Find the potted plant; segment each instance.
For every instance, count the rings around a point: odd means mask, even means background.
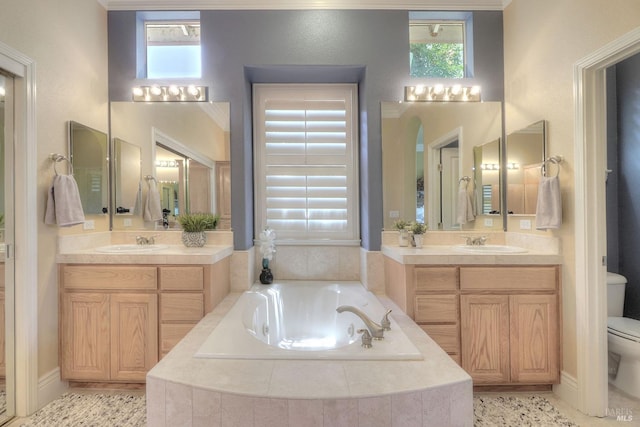
[[[178,216],[177,219],[183,231],[182,236],[183,244],[188,247],[203,247],[206,243],[206,237],[205,230],[212,230],[216,228],[219,220],[219,215],[210,213],[189,213]]]
[[[412,235],[413,242],[413,246],[417,248],[421,248],[423,244],[423,240],[424,234],[428,228],[426,224],[415,221],[410,224],[409,229]]]
[[[407,247],[409,243],[408,236],[408,228],[410,224],[409,222],[402,219],[400,219],[394,222],[393,227],[399,231],[398,239],[398,243],[400,247]]]

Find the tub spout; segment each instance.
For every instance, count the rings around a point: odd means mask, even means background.
[[[360,317],[367,327],[371,335],[374,339],[380,340],[384,338],[384,328],[379,324],[370,319],[367,315],[356,307],[343,305],[344,306],[340,306],[335,310],[340,313],[347,311],[352,313]]]

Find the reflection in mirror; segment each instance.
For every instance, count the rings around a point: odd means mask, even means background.
[[[182,212],[210,212],[222,214],[219,228],[230,228],[230,208],[221,205],[216,196],[217,163],[229,161],[229,103],[151,103],[111,102],[111,133],[139,147],[141,155],[141,174],[145,177],[149,175],[157,178],[162,207],[167,210],[167,218],[170,227],[178,225],[174,217]],[[135,217],[127,224],[114,214],[113,229],[121,229],[128,227],[162,229],[162,222],[144,222],[141,216]],[[146,200],[148,187],[145,183],[142,187],[142,201]],[[176,163],[161,165],[164,158]]]
[[[406,103],[396,102],[382,102],[383,193],[384,229],[392,229],[394,221],[401,219],[408,221],[420,220],[423,215],[430,230],[447,230],[485,228],[484,223],[473,220],[461,225],[458,219],[458,196],[460,179],[464,176],[474,177],[474,147],[496,140],[502,136],[501,102],[465,103],[458,102],[446,103]],[[503,223],[492,218],[495,229],[503,229]],[[424,200],[424,205],[420,206],[420,200]],[[419,169],[424,165],[424,170]]]
[[[72,121],[69,124],[69,135],[71,159],[74,177],[77,183],[83,209],[85,214],[102,214],[108,212],[108,162],[107,149],[108,143],[107,134],[76,122]]]
[[[113,176],[113,182],[115,205],[115,215],[140,215],[141,209],[141,174],[140,170],[141,164],[140,147],[129,143],[118,138],[114,138],[113,143],[113,163],[114,167]]]
[[[478,212],[483,215],[493,215],[500,214],[500,176],[499,172],[500,158],[500,138],[496,140],[480,145],[474,147],[474,174],[476,185]]]
[[[545,158],[546,142],[546,123],[543,119],[508,135],[506,140],[507,204],[509,214],[535,215],[536,210],[538,187],[541,174],[540,167]]]

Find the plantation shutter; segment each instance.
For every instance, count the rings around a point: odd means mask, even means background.
[[[278,240],[315,241],[338,241],[359,243],[357,171],[357,144],[356,85],[254,85],[254,137],[256,181],[256,236],[266,227],[274,228]]]

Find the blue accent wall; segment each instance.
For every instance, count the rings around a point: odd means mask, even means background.
[[[636,55],[617,64],[615,68],[615,76],[617,107],[617,165],[618,183],[617,194],[618,204],[617,225],[619,268],[619,272],[627,278],[628,282],[626,290],[624,316],[640,320],[640,261],[637,256],[640,251],[640,55]]]
[[[209,86],[212,101],[230,101],[232,213],[235,249],[243,250],[253,246],[253,174],[252,151],[251,84],[255,82],[346,82],[359,84],[360,122],[360,221],[362,245],[367,250],[380,250],[383,224],[381,122],[380,101],[402,100],[405,85],[428,82],[409,78],[409,24],[408,11],[360,10],[242,11],[201,11],[202,78],[197,82]],[[473,83],[482,85],[483,101],[503,101],[504,92],[502,11],[481,11],[473,13],[473,28],[475,47],[473,51],[474,74]],[[131,87],[141,83],[136,77],[136,13],[132,11],[110,11],[108,18],[109,44],[109,93],[111,101],[130,101]]]

